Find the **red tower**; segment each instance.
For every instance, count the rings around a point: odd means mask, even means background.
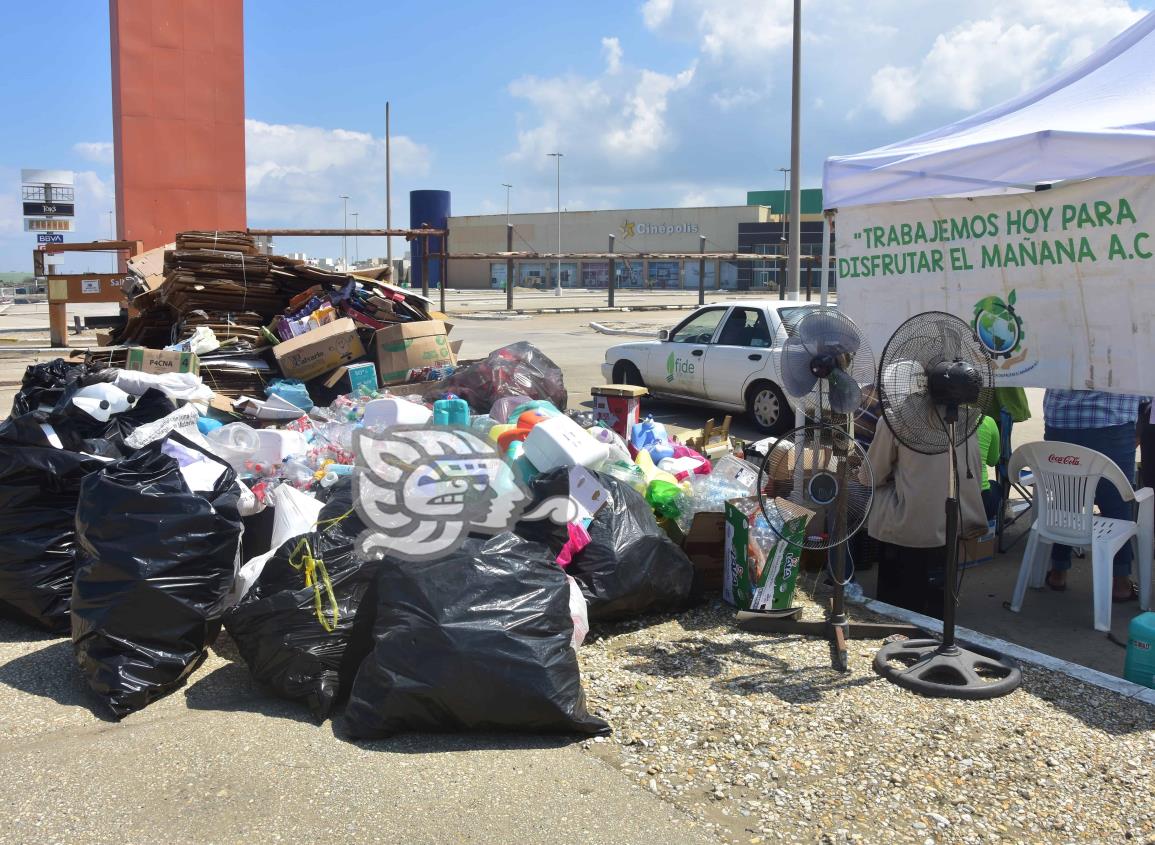
[[[243,0],[109,0],[110,9],[116,196],[119,239],[142,241],[147,250],[170,242],[179,230],[245,229],[246,221],[244,110]]]

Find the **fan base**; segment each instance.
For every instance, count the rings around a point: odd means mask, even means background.
[[[983,649],[966,650],[954,645],[947,646],[935,639],[902,641],[886,644],[874,658],[874,669],[879,675],[901,687],[931,697],[985,700],[1009,694],[1021,685],[1022,675],[1017,662],[996,652]]]
[[[830,642],[832,666],[839,671],[849,671],[846,641],[852,639],[883,639],[894,634],[911,635],[926,635],[925,631],[915,626],[899,623],[878,623],[852,622],[845,616],[829,615],[827,619],[804,621],[796,618],[802,608],[797,608],[793,618],[783,618],[781,611],[764,613],[744,612],[739,614],[738,627],[743,630],[762,633],[793,634],[824,638]]]

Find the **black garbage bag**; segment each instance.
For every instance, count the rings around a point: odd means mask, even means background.
[[[362,561],[355,553],[355,543],[364,526],[353,509],[350,481],[342,480],[321,512],[317,530],[307,537],[290,540],[267,562],[259,577],[239,604],[227,613],[223,622],[255,679],[270,686],[279,696],[306,703],[317,720],[324,720],[351,685],[355,672],[370,648],[375,601],[372,592],[378,560]],[[324,583],[324,576],[315,575],[316,586],[305,586],[304,553],[321,562],[331,585],[331,597]],[[357,646],[350,647],[356,635]]]
[[[178,688],[202,661],[210,644],[215,640],[238,563],[241,529],[235,473],[228,465],[175,434],[89,475],[83,482],[75,520],[80,548],[72,595],[72,637],[79,667],[91,686],[119,719]],[[192,454],[207,455],[219,471],[210,491],[193,492],[182,474],[179,461],[164,452],[165,443],[174,443]]]
[[[503,731],[596,734],[608,733],[609,725],[586,711],[576,653],[570,643],[573,632],[567,579],[545,548],[507,532],[490,538],[469,538],[460,549],[435,560],[420,562],[385,559],[378,569],[378,603],[373,650],[357,672],[346,713],[348,730],[354,737],[381,737],[404,731]]]
[[[21,388],[13,398],[12,416],[20,416],[43,408],[46,410],[55,406],[65,390],[78,382],[82,382],[92,372],[86,364],[68,362],[60,357],[51,361],[30,365],[26,368],[21,384]]]
[[[633,618],[648,613],[676,611],[685,608],[690,601],[694,572],[692,562],[657,523],[652,508],[644,497],[627,484],[609,475],[594,473],[607,492],[606,504],[599,509],[588,528],[591,543],[575,555],[566,570],[579,584],[587,600],[590,622]],[[551,496],[568,495],[568,469],[549,472],[535,478],[531,486],[533,502],[525,511],[531,513],[538,503]],[[519,523],[515,530],[524,537],[546,543],[556,552],[567,537],[564,529],[546,520]]]
[[[75,533],[75,514],[82,481],[86,475],[99,469],[106,463],[93,457],[45,445],[39,446],[0,439],[0,614],[54,633],[67,636],[76,548]]]
[[[447,378],[436,383],[436,387],[423,398],[438,398],[451,393],[467,401],[472,411],[477,414],[486,414],[498,399],[507,396],[526,396],[531,398],[548,400],[561,410],[566,410],[567,394],[561,369],[539,349],[527,341],[521,341],[492,351],[484,360],[463,366]]]

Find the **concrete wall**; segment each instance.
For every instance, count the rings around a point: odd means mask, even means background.
[[[768,220],[769,210],[757,206],[608,210],[562,213],[562,252],[604,252],[608,250],[608,235],[616,235],[615,251],[623,256],[622,266],[629,255],[641,252],[698,252],[701,234],[708,238],[706,250],[710,252],[738,251],[738,224]],[[502,252],[506,250],[506,216],[494,215],[449,217],[450,254]],[[558,245],[557,215],[553,213],[513,214],[508,220],[514,227],[514,251],[556,252]],[[454,260],[450,263],[449,286],[453,288],[491,288],[491,261]],[[605,262],[563,262],[563,287],[583,287],[583,277],[590,278],[586,265]],[[633,276],[663,284],[658,278],[673,272],[669,267],[649,267],[649,262],[631,261]],[[557,262],[525,262],[537,266],[521,269],[532,273],[541,272],[543,278],[553,282]],[[684,284],[697,286],[696,262],[693,270],[687,269]],[[733,275],[724,270],[721,275],[724,283]]]
[[[241,229],[246,228],[244,111],[243,0],[110,0],[114,138],[118,235],[120,239],[141,240],[146,250],[172,241],[178,231],[189,229]]]

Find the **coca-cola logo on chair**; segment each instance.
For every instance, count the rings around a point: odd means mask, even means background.
[[[1052,453],[1048,457],[1048,462],[1055,464],[1078,466],[1080,465],[1080,458],[1073,455],[1057,455]]]

